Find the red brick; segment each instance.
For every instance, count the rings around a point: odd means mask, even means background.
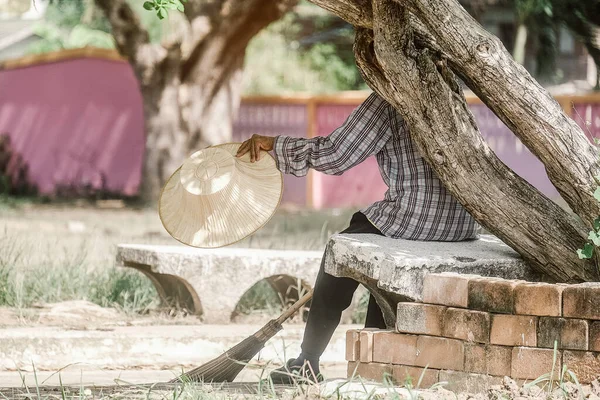
[[[525,347],[514,347],[512,351],[512,356],[511,377],[514,379],[535,379],[544,374],[550,373],[553,367],[554,349],[544,349]],[[560,376],[561,370],[561,351],[557,351],[556,360],[554,367],[554,378],[556,379]]]
[[[567,285],[561,285],[542,283],[519,283],[514,290],[514,310],[515,314],[525,315],[546,316],[561,316],[562,310],[562,292]]]
[[[448,382],[443,388],[455,393],[467,393],[471,394],[476,393],[486,393],[492,385],[502,385],[502,377],[495,377],[482,374],[469,373],[457,371],[444,370],[446,371],[440,371],[439,376],[439,382]]]
[[[418,303],[400,302],[397,307],[396,330],[401,333],[420,334],[435,336],[442,336],[442,320],[446,307],[441,306]]]
[[[436,369],[444,369],[463,370],[464,366],[464,349],[463,342],[458,340],[445,338],[426,336],[419,336],[417,339],[417,355],[414,366],[426,367]]]
[[[512,359],[512,347],[507,347],[491,345],[487,345],[486,348],[487,372],[488,374],[496,376],[510,376],[511,371]]]
[[[537,347],[549,348],[553,348],[556,340],[558,349],[584,350],[588,350],[588,321],[577,319],[568,319],[557,317],[540,317],[538,325],[537,342]]]
[[[356,361],[360,359],[360,335],[358,330],[348,330],[346,333],[346,361]]]
[[[563,362],[565,366],[575,374],[581,384],[589,384],[600,375],[600,353],[596,352],[572,351],[566,350],[564,351]]]
[[[468,304],[468,284],[469,280],[480,276],[452,273],[443,273],[439,274],[429,274],[424,277],[423,300],[424,303],[433,304],[438,304],[456,307],[466,308]]]
[[[439,370],[409,366],[398,365],[394,365],[392,374],[395,382],[398,384],[406,386],[410,384],[412,388],[419,388],[426,389],[438,382],[438,378]]]
[[[473,279],[469,281],[468,309],[471,309],[489,312],[511,314],[513,311],[514,287],[521,282],[494,278],[481,278],[479,279]]]
[[[537,346],[537,317],[531,316],[509,315],[492,315],[490,339],[491,344],[511,346],[528,346],[533,347]]]
[[[359,347],[360,351],[360,356],[359,360],[363,363],[368,363],[372,361],[373,351],[373,330],[361,330],[359,334],[360,338],[360,343]]]
[[[373,333],[373,350],[372,361],[380,363],[388,363],[409,365],[413,365],[415,361],[417,352],[417,336],[396,333],[391,331],[382,331]]]
[[[596,322],[591,322],[589,326],[589,350],[594,351],[600,351],[600,321],[594,321]]]
[[[350,378],[358,379],[359,377],[366,380],[371,380],[379,382],[383,382],[386,377],[391,380],[392,378],[392,367],[391,365],[376,363],[349,362],[347,370],[347,377]]]
[[[580,318],[585,319],[600,320],[600,283],[583,283],[585,284],[574,285],[570,285],[565,288],[563,292],[563,311],[562,313],[564,317]]]
[[[475,344],[470,344],[468,343],[464,345],[465,358],[464,365],[464,372],[479,373],[485,374],[487,369],[485,345]]]
[[[490,331],[490,315],[484,312],[453,308],[448,308],[444,314],[443,323],[443,329],[442,336],[446,337],[459,339],[471,342],[485,343],[489,343]]]
[[[496,376],[510,376],[511,370],[512,348],[500,346],[491,345],[469,344],[465,344],[465,358],[464,371],[466,372],[491,375]]]
[[[359,363],[360,362],[353,361],[351,361],[347,363],[347,378],[349,378],[349,379],[356,375],[357,371],[357,367]]]

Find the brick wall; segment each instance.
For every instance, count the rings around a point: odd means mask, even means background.
[[[439,381],[447,381],[454,388],[477,390],[492,384],[500,383],[503,376],[509,376],[517,380],[533,380],[554,370],[554,375],[557,379],[564,365],[575,373],[581,383],[588,383],[600,376],[600,283],[575,285],[533,283],[450,273],[428,275],[424,282],[423,303],[398,303],[396,330],[352,330],[347,332],[347,345],[348,377],[359,375],[366,379],[381,380],[386,376],[400,384],[409,379],[415,387],[421,377],[421,387],[427,387]],[[555,341],[557,346],[556,355],[554,349]]]

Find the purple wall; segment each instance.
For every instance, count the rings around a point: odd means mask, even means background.
[[[546,195],[552,199],[556,199],[560,196],[557,191],[549,180],[543,165],[521,142],[499,118],[486,106],[482,104],[474,104],[470,106],[483,137],[491,148],[501,160],[519,175]]]
[[[29,167],[30,180],[36,185],[41,193],[50,194],[60,187],[87,186],[127,195],[134,195],[139,187],[144,146],[144,124],[141,98],[135,77],[127,63],[96,59],[77,59],[0,71],[0,133],[8,133],[14,148],[20,153]]]
[[[29,166],[30,178],[42,193],[50,194],[63,187],[88,185],[94,188],[127,195],[136,195],[139,186],[144,148],[144,124],[141,98],[135,77],[128,63],[92,58],[83,58],[0,71],[0,134],[8,133],[16,150]],[[311,179],[285,176],[284,202],[299,205],[311,204],[317,208],[342,207],[360,207],[382,198],[386,188],[381,179],[376,162],[373,157],[341,176],[329,176],[311,172]],[[243,101],[235,124],[233,141],[243,141],[254,133],[306,137],[309,133],[308,100],[279,100],[275,98],[254,98]],[[548,179],[543,166],[486,106],[474,103],[471,107],[486,141],[506,164],[548,196],[555,198],[559,195]],[[356,101],[344,98],[342,105],[337,99],[316,98],[312,135],[327,135],[341,124],[361,101],[361,97],[356,97]],[[579,99],[573,108],[573,117],[590,138],[600,136],[600,101]]]
[[[329,176],[313,171],[312,188],[312,205],[317,208],[348,207],[360,207],[381,199],[387,188],[381,179],[375,158],[371,157],[362,164],[340,176]],[[544,166],[496,116],[484,104],[472,104],[471,108],[484,138],[500,159],[522,177],[552,199],[556,199],[560,197],[557,191],[548,179]],[[316,135],[327,135],[343,123],[345,119],[360,102],[341,105],[318,102],[315,121]],[[600,137],[600,104],[575,104],[572,117],[584,130],[589,137]],[[291,184],[300,185],[292,180],[285,190],[289,190]]]
[[[302,104],[258,104],[249,103],[241,105],[238,115],[233,127],[233,142],[243,142],[255,134],[262,134],[268,136],[284,135],[295,137],[307,137],[307,107]],[[307,177],[298,178],[290,175],[284,175],[284,190],[282,202],[302,206],[306,204],[307,198]]]
[[[600,104],[588,104],[582,103],[580,104],[575,104],[573,108],[572,115],[573,119],[581,126],[589,140],[600,137]]]

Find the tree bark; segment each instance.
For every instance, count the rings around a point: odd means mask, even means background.
[[[347,5],[354,0],[330,0],[328,5],[329,9],[348,21],[357,20],[362,15],[368,15],[357,30],[355,49],[357,63],[367,83],[401,113],[409,125],[412,137],[426,161],[430,164],[448,189],[481,224],[516,250],[533,266],[557,281],[572,282],[599,279],[593,262],[579,260],[575,251],[585,242],[586,234],[585,224],[571,216],[504,165],[484,141],[450,67],[456,68],[456,60],[450,59],[440,51],[444,44],[438,37],[434,38],[420,26],[415,30],[414,17],[402,5],[391,0],[374,0],[370,13],[347,15],[343,12],[354,9]],[[313,0],[318,4],[328,0]]]
[[[103,10],[111,23],[113,35],[119,52],[128,58],[139,81],[143,99],[146,124],[146,151],[142,175],[141,199],[145,202],[156,201],[165,182],[169,177],[194,150],[231,140],[231,127],[240,102],[241,78],[246,47],[250,40],[262,29],[277,19],[294,6],[297,0],[217,0],[213,1],[189,0],[185,5],[185,15],[172,15],[171,24],[174,28],[172,35],[160,44],[151,44],[147,33],[125,0],[95,0],[96,4]]]
[[[540,85],[530,75],[523,67],[514,61],[499,39],[487,32],[454,0],[407,0],[403,2],[427,28],[447,55],[453,60],[453,68],[486,105],[513,131],[530,151],[538,157],[545,166],[550,180],[570,207],[589,227],[600,214],[600,205],[593,195],[596,188],[595,177],[600,171],[597,151],[574,120],[566,115],[556,100]]]

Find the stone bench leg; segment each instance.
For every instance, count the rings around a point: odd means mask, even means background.
[[[125,262],[124,266],[136,269],[141,272],[151,280],[161,300],[163,306],[179,308],[182,308],[191,314],[199,315],[203,314],[203,308],[199,298],[196,292],[185,280],[173,275],[156,273],[152,271],[150,266],[136,263]]]
[[[370,279],[365,276],[358,277],[354,276],[353,279],[355,279],[365,286],[375,299],[381,309],[386,325],[388,329],[394,329],[396,324],[397,304],[402,301],[407,301],[407,299],[399,295],[396,295],[378,288],[376,280]]]

